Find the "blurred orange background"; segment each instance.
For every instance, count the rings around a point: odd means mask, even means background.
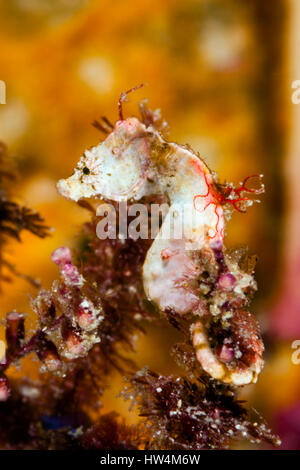
[[[140,83],[147,85],[130,96],[124,107],[125,115],[136,114],[138,101],[147,98],[151,108],[159,107],[170,126],[170,140],[190,144],[219,176],[220,180],[238,182],[255,172],[265,174],[266,193],[259,204],[249,209],[247,214],[234,214],[227,228],[227,246],[247,245],[250,252],[258,254],[257,277],[259,289],[252,307],[260,319],[266,338],[265,368],[257,383],[243,389],[241,396],[258,408],[281,434],[284,448],[300,448],[300,366],[292,362],[292,342],[300,337],[300,254],[299,227],[300,192],[298,181],[300,166],[300,105],[293,104],[291,83],[300,78],[300,65],[297,60],[300,25],[300,6],[298,1],[224,0],[159,0],[113,0],[0,0],[0,77],[7,85],[7,103],[0,106],[0,140],[5,142],[20,174],[13,191],[17,200],[38,210],[54,230],[49,238],[40,240],[24,232],[22,244],[9,243],[9,259],[19,270],[39,279],[46,288],[57,275],[57,268],[50,260],[51,251],[62,245],[75,246],[80,226],[89,214],[56,194],[55,184],[58,179],[69,175],[84,150],[103,138],[90,123],[104,115],[114,122],[118,117],[117,102],[120,93]],[[138,363],[162,373],[177,372],[168,351],[176,338],[171,330],[147,326],[147,336],[137,339]],[[17,279],[2,288],[0,316],[13,309],[30,312],[28,294],[36,295],[35,289],[23,280]],[[131,423],[139,419],[117,395],[122,387],[121,378],[113,373],[103,400],[105,411],[115,409]],[[22,370],[31,373],[36,364],[27,359]],[[35,325],[35,317],[29,314],[28,325]]]

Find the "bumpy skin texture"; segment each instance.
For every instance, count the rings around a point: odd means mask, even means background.
[[[190,148],[165,141],[152,122],[144,117],[144,123],[134,117],[118,121],[112,131],[103,142],[84,153],[71,177],[58,182],[58,191],[64,196],[73,200],[95,197],[114,201],[137,200],[153,194],[168,196],[169,209],[158,234],[147,254],[143,269],[144,290],[148,298],[163,312],[174,312],[179,316],[188,316],[192,318],[191,337],[197,359],[205,371],[214,378],[235,385],[243,385],[255,381],[263,365],[262,356],[263,346],[256,321],[246,309],[249,294],[257,288],[252,275],[242,271],[238,263],[224,253],[224,197],[214,176],[202,160]],[[181,238],[172,236],[183,224],[184,229]]]

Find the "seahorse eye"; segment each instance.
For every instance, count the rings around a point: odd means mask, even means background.
[[[85,175],[89,175],[90,173],[90,172],[89,168],[85,167],[83,168],[83,172]]]

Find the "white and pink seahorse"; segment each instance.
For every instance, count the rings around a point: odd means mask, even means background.
[[[122,106],[123,94],[120,101],[120,118],[104,141],[84,152],[71,177],[59,181],[57,186],[60,194],[75,201],[94,197],[116,201],[139,200],[143,197],[155,194],[168,196],[169,210],[146,256],[143,268],[143,283],[146,296],[163,312],[172,311],[181,316],[189,314],[196,318],[191,327],[191,339],[197,359],[205,371],[214,378],[224,382],[239,385],[255,382],[263,366],[262,354],[263,346],[256,320],[245,308],[247,293],[257,287],[252,275],[241,270],[237,262],[224,255],[224,203],[230,203],[239,211],[243,203],[248,204],[248,198],[243,197],[243,191],[262,192],[246,188],[247,178],[238,190],[230,186],[222,192],[213,175],[201,158],[188,147],[166,141],[150,119],[141,121],[135,117],[123,119]],[[198,262],[200,253],[217,273],[216,286],[211,288],[210,305],[199,292],[203,270]],[[220,321],[226,331],[235,328],[235,340],[227,336],[222,344],[215,347],[208,326],[211,322]],[[172,236],[180,224],[184,224],[182,238]],[[183,215],[183,208],[188,208]]]

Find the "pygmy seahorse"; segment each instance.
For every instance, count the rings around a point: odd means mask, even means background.
[[[252,202],[244,196],[245,192],[260,193],[263,187],[256,190],[245,187],[249,177],[237,189],[230,185],[222,187],[202,159],[188,147],[165,141],[157,126],[157,112],[153,112],[142,106],[142,121],[135,117],[123,119],[122,106],[123,94],[120,101],[120,118],[113,127],[105,121],[109,133],[104,141],[84,153],[77,165],[72,176],[57,183],[58,191],[64,196],[76,201],[85,198],[99,197],[115,201],[140,200],[144,197],[155,194],[168,196],[169,210],[146,256],[143,268],[143,282],[146,295],[163,313],[173,312],[180,316],[190,315],[193,320],[191,328],[191,341],[195,349],[196,357],[203,369],[214,378],[235,385],[243,385],[255,381],[263,365],[262,355],[263,345],[257,321],[247,310],[249,294],[257,288],[251,272],[244,272],[237,261],[224,250],[224,229],[225,225],[224,206],[229,204],[239,211]]]

